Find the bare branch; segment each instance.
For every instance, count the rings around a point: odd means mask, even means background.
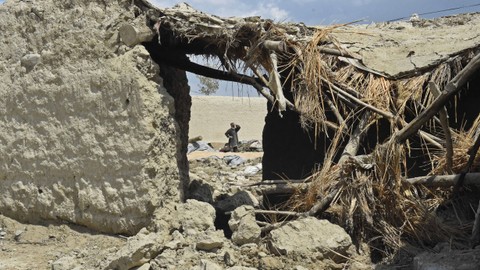
[[[338,109],[332,101],[327,95],[324,95],[325,99],[327,103],[327,104],[332,111],[335,115],[338,121],[338,123],[341,123],[345,121],[343,117],[340,113]]]
[[[413,184],[420,184],[429,187],[449,187],[455,185],[461,178],[462,174],[456,174],[454,175],[448,175],[426,176],[418,177],[406,179],[403,181]],[[464,184],[471,185],[480,185],[480,173],[467,173],[464,177]]]
[[[375,107],[369,104],[364,102],[351,94],[325,79],[322,78],[322,81],[330,86],[332,90],[333,90],[346,97],[352,101],[360,106],[370,110],[388,119],[390,119],[394,120],[396,117],[392,114],[390,112],[386,112]]]
[[[453,173],[452,169],[453,159],[453,147],[451,133],[448,121],[448,117],[446,107],[444,107],[439,110],[441,125],[445,135],[446,157],[446,169],[447,173],[451,174]],[[435,98],[438,98],[441,94],[441,92],[435,82],[431,81],[429,84],[429,88]]]

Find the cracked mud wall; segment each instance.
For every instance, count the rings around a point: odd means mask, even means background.
[[[149,222],[154,209],[182,199],[180,172],[188,169],[178,167],[183,147],[181,134],[188,132],[180,129],[175,117],[174,99],[167,92],[159,75],[159,68],[142,45],[130,48],[120,44],[117,31],[123,22],[146,22],[145,14],[129,1],[64,1],[42,0],[29,2],[8,0],[0,8],[0,110],[0,213],[21,221],[61,220],[86,226],[101,231],[115,233],[134,233]]]

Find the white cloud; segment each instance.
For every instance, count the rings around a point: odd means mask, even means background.
[[[171,7],[178,3],[180,3],[183,1],[173,0],[151,0],[150,2],[156,6],[162,8],[166,8]]]
[[[355,6],[361,6],[368,5],[373,1],[369,0],[353,0],[352,3]]]
[[[315,2],[317,0],[291,0],[295,3],[301,5],[303,5]]]
[[[255,16],[260,16],[263,18],[269,18],[278,21],[286,20],[289,16],[288,11],[279,7],[276,3],[277,1],[273,0],[265,1],[261,3],[254,1],[226,0],[191,0],[187,3],[194,8],[217,16],[226,17],[236,16],[240,17]],[[180,0],[152,0],[152,3],[161,8],[171,7],[178,3],[184,2]],[[302,1],[313,1],[311,0],[299,0]]]
[[[288,19],[289,14],[287,10],[282,9],[273,3],[269,3],[265,4],[263,3],[259,3],[255,9],[256,10],[251,11],[250,15],[259,15],[264,18],[268,18],[272,19],[276,21],[282,21]]]

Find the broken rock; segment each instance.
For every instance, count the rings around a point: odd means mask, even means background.
[[[241,245],[253,243],[259,243],[261,234],[261,229],[256,222],[255,215],[253,211],[255,209],[251,206],[241,206],[234,211],[229,222],[229,226],[233,232],[232,239],[233,242],[238,245]]]
[[[232,211],[239,207],[243,205],[256,206],[260,203],[258,201],[255,197],[251,192],[247,191],[241,191],[236,193],[232,196],[226,198],[222,200],[217,202],[215,206],[219,211],[224,212]]]
[[[135,236],[128,239],[127,243],[118,251],[108,259],[108,266],[104,268],[106,269],[127,270],[137,266],[141,266],[149,262],[153,258],[160,252],[160,247],[164,240],[160,233],[143,233],[141,232]]]
[[[271,231],[271,239],[269,243],[269,247],[271,252],[278,255],[301,255],[311,256],[312,253],[319,252],[326,258],[331,259],[336,262],[343,262],[345,258],[336,254],[347,256],[347,250],[352,245],[352,241],[349,235],[340,226],[333,224],[326,220],[319,220],[313,217],[309,217],[299,220],[293,221],[278,229]]]
[[[40,63],[41,59],[41,56],[38,54],[27,54],[21,58],[21,65],[27,68],[32,68],[36,65]]]
[[[225,239],[222,231],[214,231],[216,232],[211,232],[200,238],[196,244],[196,249],[198,250],[211,251],[223,247]]]
[[[215,215],[215,210],[211,205],[207,203],[194,200],[187,200],[187,202],[178,206],[177,217],[184,231],[185,230],[193,230],[200,231],[211,230],[215,230],[214,222],[216,214]]]
[[[77,269],[81,269],[79,265],[77,263],[74,257],[70,256],[66,256],[60,258],[54,262],[52,264],[52,270],[64,270]]]
[[[197,267],[196,267],[191,270],[221,270],[224,269],[217,264],[208,260],[206,260],[202,259]]]

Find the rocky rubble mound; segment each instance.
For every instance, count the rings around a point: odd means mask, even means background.
[[[269,236],[261,236],[261,231],[255,220],[252,207],[243,206],[236,209],[229,222],[230,227],[234,232],[231,239],[226,238],[223,231],[215,228],[215,209],[209,204],[189,199],[185,204],[177,205],[172,208],[158,210],[155,225],[145,229],[135,236],[130,238],[125,245],[105,261],[102,269],[130,269],[134,267],[141,269],[246,269],[342,269],[347,264],[354,266],[349,260],[355,253],[350,238],[343,229],[324,220],[320,221],[314,218],[309,218],[290,223],[287,227],[272,231]],[[325,234],[317,234],[316,230],[323,230]],[[359,265],[355,265],[355,269],[362,269]]]
[[[11,269],[28,269],[35,265],[37,269],[53,269],[57,270],[76,269],[144,269],[220,269],[243,270],[266,269],[342,269],[347,266],[351,269],[368,269],[369,263],[357,263],[366,260],[357,254],[349,236],[342,228],[327,221],[313,218],[300,219],[268,232],[262,231],[263,224],[258,222],[255,208],[259,208],[259,198],[254,190],[244,190],[238,183],[253,181],[258,181],[259,175],[245,176],[243,172],[248,167],[259,163],[258,159],[248,160],[242,165],[231,167],[222,159],[212,158],[191,161],[192,174],[197,173],[197,180],[210,189],[212,201],[206,202],[190,199],[183,203],[174,203],[165,205],[155,211],[153,222],[135,235],[131,237],[98,235],[90,231],[82,235],[70,229],[65,225],[52,225],[44,226],[19,224],[7,218],[0,218],[0,246],[3,247],[0,253],[0,268]],[[24,265],[20,264],[19,257],[25,257],[28,263]],[[16,231],[22,232],[20,238],[15,239]]]

